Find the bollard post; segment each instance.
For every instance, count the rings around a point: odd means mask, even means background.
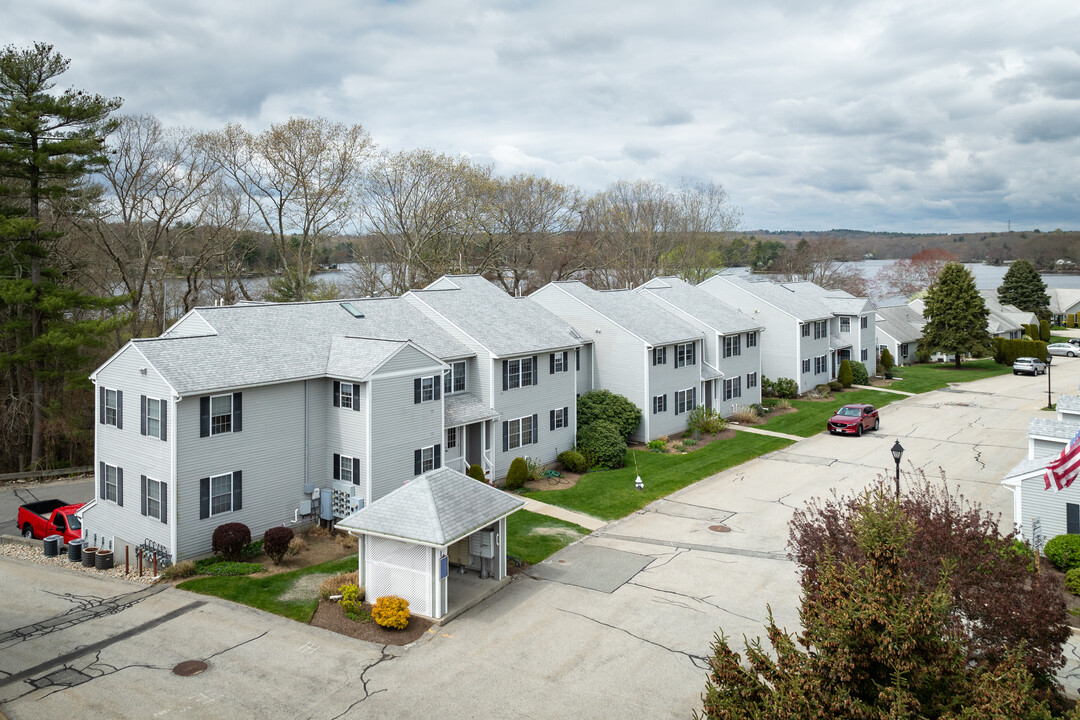
[[[157,554],[155,553],[154,552],[152,564],[153,562],[153,572],[152,577],[156,577],[158,575],[157,570]]]
[[[138,572],[141,579],[143,572],[142,549],[140,547],[137,551]]]
[[[129,555],[130,547],[125,545],[125,579],[130,573],[130,568]]]

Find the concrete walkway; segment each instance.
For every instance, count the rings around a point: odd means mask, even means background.
[[[792,440],[797,442],[805,439],[804,437],[795,435],[782,433],[733,423],[729,423],[727,427],[733,430],[763,435]]]
[[[851,385],[855,388],[867,390],[872,390],[895,394],[910,397],[917,395],[918,394],[884,387],[861,385]]]
[[[589,530],[594,531],[608,524],[608,521],[588,515],[538,501],[524,496],[525,504],[523,509],[577,524]]]

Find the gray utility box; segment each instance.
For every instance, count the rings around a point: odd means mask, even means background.
[[[492,559],[495,555],[495,530],[483,530],[470,535],[469,542],[470,554],[476,556],[487,559]]]

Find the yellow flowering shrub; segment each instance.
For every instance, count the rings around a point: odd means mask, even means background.
[[[406,629],[410,616],[407,600],[396,596],[384,596],[377,599],[372,609],[371,616],[379,626],[395,629]]]

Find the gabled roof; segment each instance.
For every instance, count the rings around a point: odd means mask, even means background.
[[[818,297],[808,293],[798,291],[795,286],[803,283],[775,283],[767,279],[751,281],[732,275],[716,275],[697,286],[723,298],[723,282],[748,293],[792,316],[800,322],[806,322],[829,319],[834,315],[833,310]]]
[[[1057,413],[1063,413],[1076,414],[1080,413],[1080,396],[1072,395],[1059,395],[1056,403]]]
[[[701,331],[663,308],[658,304],[630,290],[597,291],[578,281],[560,281],[549,283],[552,288],[565,293],[626,330],[650,346],[660,346],[702,339]]]
[[[1029,421],[1028,436],[1058,440],[1066,443],[1072,439],[1080,429],[1080,423],[1072,421],[1061,421],[1056,419],[1042,418],[1033,418]]]
[[[1047,293],[1050,299],[1049,307],[1051,314],[1060,315],[1076,312],[1080,309],[1080,289],[1066,288],[1048,288]]]
[[[443,396],[444,412],[444,424],[447,428],[470,424],[484,420],[500,417],[500,413],[492,409],[471,392],[461,392]]]
[[[1043,456],[1031,459],[1025,458],[1005,474],[1002,482],[1011,480],[1013,485],[1020,481],[1034,477],[1041,477],[1048,462],[1052,461],[1052,457]]]
[[[719,334],[724,335],[761,330],[765,326],[734,307],[724,302],[714,295],[677,277],[665,276],[652,279],[634,290],[654,302],[671,305],[709,327]]]
[[[718,379],[724,377],[724,373],[713,366],[703,361],[701,363],[701,380],[707,380]]]
[[[904,343],[919,341],[922,334],[921,328],[924,321],[922,316],[906,305],[901,306],[879,307],[876,311],[876,324],[877,328],[899,342]]]
[[[460,329],[498,357],[506,357],[580,346],[582,342],[577,338],[568,324],[529,298],[515,298],[479,275],[447,275],[421,290],[411,290],[403,297],[422,303]]]
[[[442,468],[420,476],[375,502],[338,522],[337,527],[366,534],[370,534],[439,547],[449,545],[524,506],[523,500],[450,469]]]
[[[874,305],[866,297],[857,297],[843,290],[835,289],[827,289],[812,282],[781,283],[786,287],[792,289],[796,292],[819,298],[836,315],[858,315],[874,311]]]

